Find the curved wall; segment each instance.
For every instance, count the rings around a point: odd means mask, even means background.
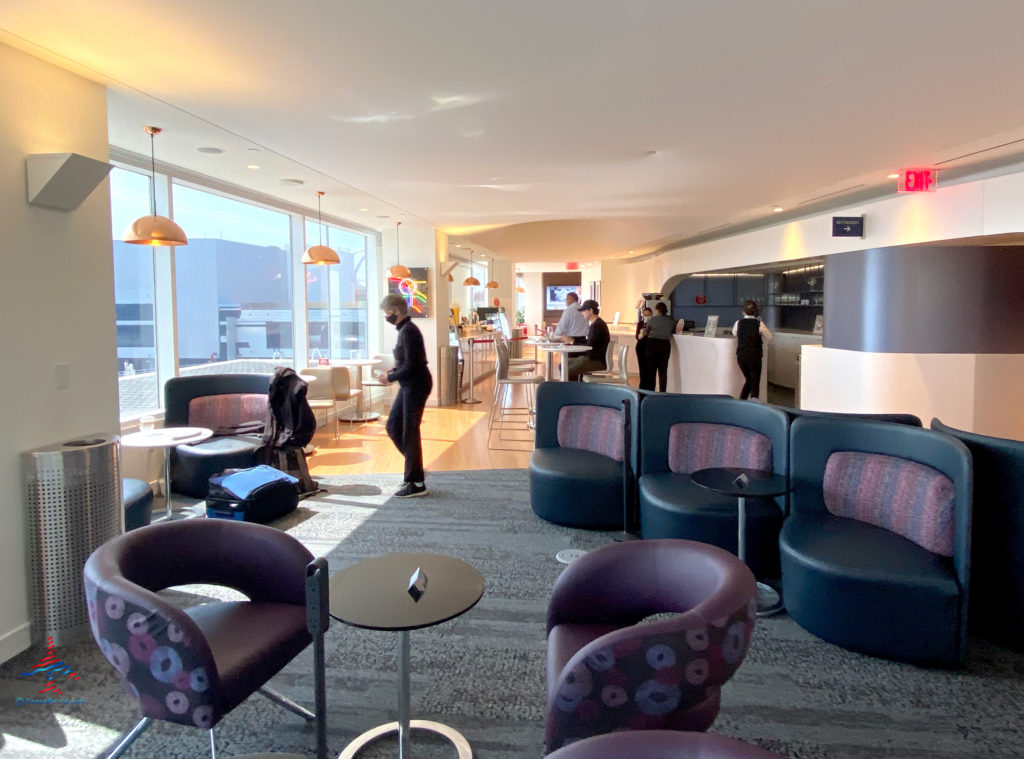
[[[826,258],[824,347],[878,353],[917,353],[1012,354],[1024,351],[1024,246],[917,246],[881,248],[832,255]]]

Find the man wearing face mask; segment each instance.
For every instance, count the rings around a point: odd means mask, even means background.
[[[398,293],[388,293],[381,302],[380,307],[388,323],[395,325],[398,335],[394,349],[395,367],[389,371],[377,374],[389,382],[399,382],[399,388],[387,420],[386,429],[390,438],[405,458],[404,486],[395,493],[395,497],[408,498],[427,495],[424,475],[420,427],[425,405],[432,388],[432,377],[429,371],[422,333],[409,317],[406,300]]]

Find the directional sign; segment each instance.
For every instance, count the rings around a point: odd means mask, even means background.
[[[864,237],[864,215],[848,217],[844,216],[838,217],[832,217],[832,237]]]

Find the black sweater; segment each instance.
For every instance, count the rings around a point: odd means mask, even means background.
[[[397,341],[393,351],[396,366],[388,372],[387,377],[389,381],[395,381],[404,386],[415,386],[431,381],[427,358],[422,334],[411,318],[407,318],[396,326],[398,333]]]

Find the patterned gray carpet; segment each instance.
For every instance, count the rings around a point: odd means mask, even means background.
[[[429,497],[404,501],[390,498],[399,477],[392,475],[325,478],[333,493],[302,503],[299,510],[277,524],[330,561],[332,572],[367,556],[397,551],[439,552],[458,557],[480,569],[487,583],[483,600],[467,614],[444,625],[412,633],[412,717],[444,722],[463,732],[481,759],[541,757],[544,707],[544,612],[549,590],[562,567],[552,556],[565,547],[595,548],[610,541],[610,535],[561,528],[536,519],[529,507],[526,471],[496,470],[431,474]],[[957,673],[921,669],[849,653],[807,635],[785,615],[759,620],[751,652],[723,693],[723,707],[713,730],[758,744],[793,759],[1021,757],[1024,734],[1024,657],[975,640],[967,669]],[[21,676],[35,665],[43,651],[29,651],[0,667],[0,757],[92,757],[101,755],[138,716],[132,701],[92,641],[59,648],[56,653],[81,676],[63,686],[65,696],[84,703],[54,707],[17,705],[16,698],[35,696],[35,681]],[[395,635],[354,629],[335,622],[327,634],[329,739],[332,757],[360,732],[396,718]],[[216,729],[219,757],[271,750],[313,755],[314,732],[303,720],[255,695],[225,718]],[[207,749],[204,732],[156,722],[137,742],[127,757],[202,757]],[[273,686],[307,706],[312,702],[312,655],[306,651],[273,680]],[[415,757],[453,757],[455,752],[442,740],[415,738]],[[396,742],[383,740],[362,756],[395,757]],[[223,591],[204,587],[179,591],[183,598],[223,597]]]

